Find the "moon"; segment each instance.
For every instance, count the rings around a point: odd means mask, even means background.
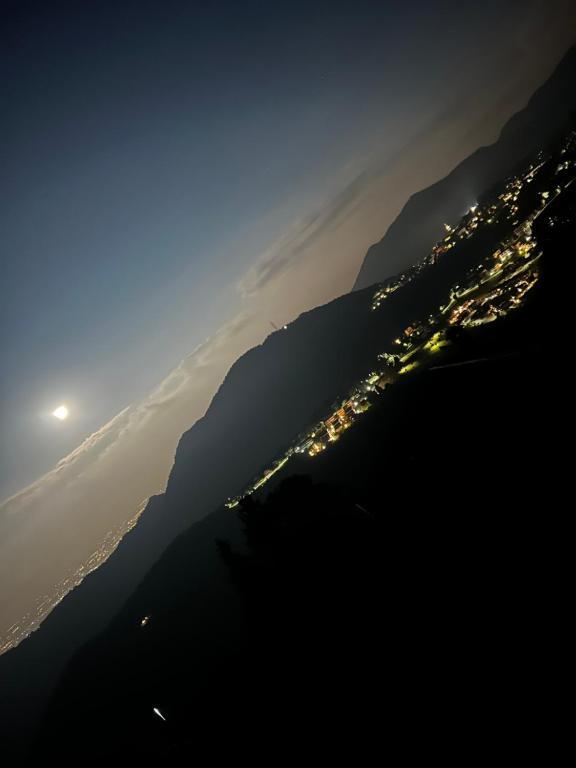
[[[63,404],[55,409],[52,413],[53,416],[59,420],[63,421],[68,418],[69,413],[68,408]]]

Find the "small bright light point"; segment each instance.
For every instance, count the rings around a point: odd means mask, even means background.
[[[52,413],[53,416],[60,420],[64,420],[68,417],[69,413],[68,409],[65,405],[61,405],[55,409]]]

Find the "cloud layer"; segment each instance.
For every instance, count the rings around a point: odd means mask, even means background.
[[[343,224],[354,212],[361,203],[369,185],[378,175],[375,170],[364,170],[359,173],[332,197],[327,200],[320,208],[309,215],[294,222],[289,230],[276,239],[257,260],[237,286],[238,291],[243,298],[253,297],[260,291],[264,289],[274,280],[286,272],[329,234]]]

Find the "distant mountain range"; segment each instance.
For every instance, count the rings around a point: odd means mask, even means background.
[[[513,116],[504,127],[497,141],[492,145],[480,148],[455,168],[448,176],[411,197],[382,239],[368,250],[354,286],[355,291],[379,282],[405,269],[427,255],[432,244],[441,237],[443,222],[453,222],[462,216],[472,196],[478,198],[498,181],[511,173],[518,164],[538,147],[545,147],[567,124],[576,111],[576,48],[572,46],[549,79],[533,95],[524,109]]]
[[[151,499],[135,528],[127,534],[111,557],[64,600],[29,639],[0,658],[0,743],[10,735],[12,742],[27,739],[61,673],[79,648],[105,629],[173,541],[184,531],[217,510],[220,518],[233,518],[235,513],[221,508],[227,497],[236,494],[305,429],[324,416],[337,397],[342,398],[375,363],[377,357],[409,322],[435,310],[445,296],[447,287],[458,281],[475,259],[480,242],[469,249],[466,244],[390,296],[378,312],[369,311],[374,289],[367,287],[390,276],[389,266],[402,258],[407,267],[426,254],[438,238],[438,220],[455,219],[463,204],[458,186],[469,172],[479,195],[536,146],[554,137],[566,123],[576,95],[576,49],[572,49],[549,81],[532,99],[529,106],[509,123],[496,145],[478,151],[444,180],[413,197],[381,243],[370,248],[353,292],[300,316],[289,327],[271,334],[263,344],[249,351],[232,366],[205,415],[181,437],[165,495]]]

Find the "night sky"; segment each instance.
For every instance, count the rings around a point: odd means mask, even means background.
[[[6,498],[51,470],[58,461],[77,449],[62,465],[70,474],[65,492],[51,475],[0,511],[0,522],[11,535],[43,531],[36,521],[57,509],[58,526],[66,522],[67,509],[90,506],[91,522],[69,537],[66,545],[80,561],[111,523],[133,515],[138,502],[163,487],[179,435],[202,414],[230,364],[246,349],[262,341],[271,329],[351,288],[367,247],[381,237],[410,194],[442,177],[480,144],[494,140],[503,124],[545,79],[574,39],[576,12],[572,3],[487,0],[480,2],[241,2],[17,0],[3,3],[0,13],[1,162],[0,407],[0,498]],[[59,423],[49,413],[62,402],[70,408],[70,418]],[[143,405],[170,401],[170,409],[151,416]],[[4,536],[2,556],[17,553],[11,538]],[[13,515],[21,512],[22,530]]]

